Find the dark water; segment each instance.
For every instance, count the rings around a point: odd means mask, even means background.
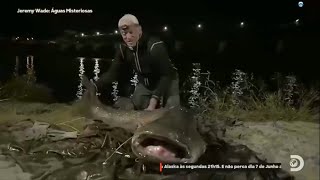
[[[320,38],[313,33],[291,32],[275,35],[263,36],[248,32],[243,34],[233,35],[227,38],[220,37],[202,36],[185,39],[180,50],[172,54],[174,63],[179,70],[180,78],[180,85],[182,85],[186,78],[192,71],[192,63],[199,62],[204,73],[208,70],[212,73],[214,80],[219,81],[223,85],[228,85],[231,80],[231,76],[235,69],[240,69],[249,74],[253,73],[256,79],[257,77],[268,81],[275,72],[279,72],[285,75],[291,74],[296,75],[299,81],[311,86],[319,82],[318,69],[316,62],[319,56],[317,50],[317,39]],[[99,63],[100,74],[107,70],[113,57],[113,50],[101,50],[97,52],[84,53],[81,51],[71,53],[67,50],[61,51],[55,48],[46,46],[33,47],[25,46],[16,47],[6,44],[1,44],[0,61],[0,81],[6,81],[11,77],[14,71],[16,62],[16,56],[19,60],[18,74],[24,74],[27,70],[27,56],[33,56],[33,61],[34,71],[38,82],[44,84],[53,89],[53,93],[57,100],[63,102],[71,101],[77,98],[78,86],[80,82],[79,72],[80,62],[80,57],[84,57],[84,74],[92,78],[94,77],[95,58],[100,58]],[[127,95],[133,90],[128,88],[130,83],[128,80],[132,74],[124,71],[123,79],[120,88],[120,93]]]
[[[72,56],[61,54],[53,53],[36,53],[28,55],[24,54],[20,55],[19,54],[15,55],[11,54],[6,56],[6,60],[5,64],[1,68],[1,79],[4,83],[7,80],[9,80],[15,71],[16,66],[20,76],[27,73],[28,69],[32,71],[35,75],[38,83],[44,84],[53,90],[53,94],[57,99],[59,101],[64,102],[71,101],[77,98],[77,93],[79,90],[80,79],[79,75],[81,75],[80,70],[80,59],[83,59],[84,72],[83,74],[88,76],[93,79],[95,75],[94,72],[95,60],[91,58]],[[99,58],[99,67],[100,71],[106,71],[110,64],[111,60],[103,59]],[[17,67],[16,63],[16,59],[18,59],[19,63]],[[29,65],[27,60],[29,57]],[[30,60],[33,59],[33,62]]]

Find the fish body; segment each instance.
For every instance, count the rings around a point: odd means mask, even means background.
[[[148,161],[168,163],[195,163],[201,155],[205,152],[206,148],[206,144],[198,132],[196,120],[194,119],[192,113],[182,108],[176,107],[171,109],[161,117],[151,123],[145,125],[137,129],[134,134],[132,140],[132,149],[135,154],[139,157],[143,159],[147,159]]]
[[[96,89],[94,85],[87,77],[83,77],[83,85],[85,86],[86,90],[82,99],[87,108],[85,108],[88,119],[100,120],[112,127],[118,127],[123,128],[133,133],[131,144],[132,151],[138,158],[152,162],[164,162],[171,163],[175,162],[186,163],[193,163],[206,151],[206,144],[198,133],[196,120],[192,113],[181,107],[177,107],[163,108],[152,111],[146,111],[126,110],[116,109],[102,104],[96,94]]]
[[[83,96],[80,103],[84,105],[83,112],[87,118],[95,120],[100,120],[107,124],[111,127],[118,127],[123,128],[133,133],[137,128],[149,123],[159,118],[165,114],[169,109],[167,108],[157,109],[153,111],[139,111],[132,109],[130,110],[118,109],[105,105],[101,102],[96,94],[97,93],[96,89],[94,85],[88,78],[84,76],[82,82],[86,89],[86,91]],[[126,102],[131,103],[131,100]]]

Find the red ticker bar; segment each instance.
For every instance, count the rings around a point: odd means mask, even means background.
[[[231,171],[238,170],[270,170],[281,169],[281,163],[253,163],[243,164],[239,163],[225,164],[193,164],[195,163],[189,164],[166,164],[160,163],[160,172],[167,172],[188,171],[210,171],[227,170]]]

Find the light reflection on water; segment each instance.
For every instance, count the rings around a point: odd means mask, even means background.
[[[108,62],[110,67],[111,61],[101,58],[77,57],[71,61],[66,58],[58,57],[58,59],[48,60],[43,61],[40,57],[35,58],[31,54],[30,56],[19,58],[21,57],[16,56],[16,62],[14,70],[14,74],[15,76],[19,75],[19,70],[22,63],[19,60],[26,58],[26,74],[30,77],[34,77],[34,81],[36,81],[36,75],[45,80],[41,81],[49,85],[56,83],[57,88],[52,88],[56,91],[61,89],[61,93],[69,94],[74,88],[73,94],[74,98],[80,100],[82,97],[85,89],[82,83],[83,76],[86,75],[89,79],[93,79],[94,81],[98,81],[102,73],[107,71],[108,67],[103,68],[103,63]],[[105,98],[110,98],[114,102],[118,99],[119,95],[119,86],[121,86],[118,81],[115,81],[110,84],[110,92],[106,91],[110,96]],[[128,83],[130,83],[129,86],[135,88],[138,82],[137,75],[134,71]],[[192,87],[196,86],[200,81],[192,81],[188,90],[193,93]],[[54,80],[46,79],[47,76],[52,76]],[[48,68],[50,69],[50,74],[45,70]],[[35,61],[38,61],[38,64],[35,68]],[[132,97],[132,90],[129,94],[130,97]],[[38,72],[45,72],[43,73],[36,73],[36,67]],[[190,99],[191,98],[198,99],[191,95]],[[200,63],[195,63],[199,66],[200,66]],[[53,67],[51,63],[55,63]],[[193,66],[193,71],[195,68]]]
[[[19,75],[19,56],[16,56],[15,63],[14,73],[14,77],[20,76]]]
[[[27,75],[28,79],[34,82],[43,83],[47,85],[55,91],[60,94],[57,96],[69,96],[71,90],[75,94],[72,96],[76,99],[81,99],[84,92],[84,88],[82,83],[82,79],[85,74],[89,79],[93,79],[94,81],[98,81],[102,73],[108,70],[111,62],[109,59],[99,58],[82,57],[70,58],[66,57],[62,58],[60,57],[56,58],[52,57],[47,59],[46,58],[30,55],[28,56],[15,56],[15,62],[14,67],[10,68],[13,72],[13,76],[16,77],[23,75]],[[107,93],[116,101],[119,91],[118,81],[114,81],[110,86],[110,92]],[[131,82],[135,82],[138,80],[135,73],[131,79]],[[132,83],[131,86],[135,87],[137,83]],[[59,95],[64,93],[67,95]],[[71,99],[70,97],[67,99]]]
[[[79,59],[80,64],[79,67],[79,78],[80,84],[78,86],[78,90],[76,96],[79,98],[77,99],[81,99],[81,98],[83,94],[83,86],[82,82],[84,71],[85,73],[84,62],[83,64],[84,59],[85,58],[81,57]]]
[[[71,100],[74,98],[81,98],[84,90],[83,86],[81,82],[83,75],[87,75],[90,79],[93,78],[96,82],[99,78],[100,72],[102,71],[101,68],[108,69],[104,67],[109,63],[107,59],[98,58],[78,57],[74,58],[64,57],[57,56],[59,57],[52,56],[46,57],[29,55],[25,56],[17,55],[11,59],[15,63],[10,65],[10,62],[5,68],[10,71],[5,74],[9,79],[4,80],[8,80],[12,77],[26,76],[29,82],[31,79],[31,81],[46,85],[53,89],[58,96],[60,96],[60,99],[66,99]],[[72,97],[70,97],[70,93],[74,93]]]
[[[22,58],[24,59],[25,57],[26,67],[25,65],[26,69],[26,75],[29,77],[33,77],[34,75],[34,78],[36,73],[35,71],[34,60],[34,56],[30,55]],[[14,70],[13,74],[15,78],[16,77],[20,75],[19,68],[20,70],[20,60],[21,62],[20,58],[22,57],[16,56],[15,59],[15,63]]]

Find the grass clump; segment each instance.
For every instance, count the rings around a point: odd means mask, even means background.
[[[266,85],[263,81],[254,79],[252,73],[250,77],[245,73],[240,70],[236,70],[232,76],[232,81],[230,85],[223,88],[221,88],[217,82],[211,80],[211,72],[201,73],[198,63],[189,82],[192,82],[193,86],[189,92],[189,104],[191,108],[197,108],[206,118],[219,117],[224,117],[241,120],[242,121],[296,121],[319,122],[319,91],[315,88],[306,89],[303,85],[298,83],[295,76],[285,76],[282,80],[276,79],[276,89],[274,90]],[[204,75],[206,77],[200,77]]]
[[[21,76],[13,77],[13,78],[1,86],[0,93],[0,99],[7,99],[20,101],[25,102],[36,102],[51,103],[55,101],[51,90],[47,87],[43,85],[36,83],[36,80],[34,76],[27,75],[23,75]]]
[[[11,122],[15,122],[23,120],[28,119],[35,121],[47,122],[60,128],[64,130],[71,131],[77,131],[81,132],[83,129],[84,124],[85,126],[84,118],[75,113],[73,107],[68,105],[55,103],[55,100],[51,90],[47,87],[43,85],[36,82],[36,77],[31,73],[20,76],[15,76],[10,80],[3,84],[0,88],[0,123]]]

